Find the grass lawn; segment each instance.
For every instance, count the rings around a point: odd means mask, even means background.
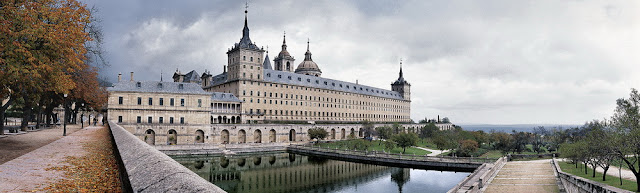
[[[421,147],[423,147],[431,149],[436,149],[436,150],[438,149],[436,145],[433,143],[429,141],[431,140],[425,140],[421,139],[417,142],[416,146]]]
[[[636,182],[624,179],[622,179],[624,185],[620,185],[619,177],[610,175],[610,174],[616,173],[609,169],[606,181],[602,181],[602,173],[598,172],[596,173],[596,177],[592,179],[593,170],[589,168],[587,174],[585,174],[584,169],[584,165],[579,163],[577,169],[574,164],[567,162],[558,162],[559,165],[563,172],[569,173],[578,176],[591,180],[601,183],[607,184],[616,187],[627,190],[633,191],[637,191]]]
[[[345,141],[339,141],[328,143],[321,143],[315,144],[327,148],[335,148],[344,149],[349,146],[353,147],[349,144],[353,144],[356,140],[347,140]],[[365,140],[364,142],[369,144],[368,151],[377,151],[382,152],[384,147],[384,142],[379,145],[379,141],[375,140],[370,142]],[[424,150],[416,148],[411,147],[407,147],[406,150],[405,154],[414,155],[412,154],[419,155],[425,155],[431,153],[431,152]],[[403,149],[399,147],[396,147],[389,152],[391,153],[398,154],[402,153]]]
[[[479,157],[486,158],[484,157],[493,158],[498,158],[502,157],[502,155],[501,151],[497,150],[491,150],[484,154]]]

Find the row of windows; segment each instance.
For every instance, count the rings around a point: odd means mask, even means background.
[[[353,105],[358,105],[378,107],[399,109],[402,108],[407,108],[402,106],[382,103],[378,103],[363,101],[350,100],[344,99],[340,99],[325,97],[299,95],[280,93],[279,97],[289,99],[294,99],[324,102],[337,103],[341,103]],[[278,93],[273,93],[269,92],[269,97],[278,98]],[[249,91],[249,96],[254,96],[254,91]],[[243,90],[242,95],[247,96],[246,90]],[[257,96],[261,96],[261,92],[256,90]],[[263,92],[262,96],[266,97],[268,92]],[[260,99],[258,99],[258,103],[260,103]],[[296,106],[298,103],[296,101]],[[253,99],[250,100],[253,102]],[[264,101],[266,102],[266,98]]]
[[[153,123],[153,117],[149,116],[148,118],[147,116],[147,123]],[[164,117],[158,117],[158,123],[162,124],[163,122],[164,124]],[[142,123],[142,118],[141,116],[137,116],[136,123]],[[174,124],[174,117],[169,117],[169,124]],[[118,116],[118,122],[121,123],[122,123],[123,119],[122,116]],[[180,117],[180,124],[184,124],[184,117]]]
[[[233,57],[229,58],[229,63],[234,63],[237,59],[237,57]],[[254,57],[249,57],[250,62],[253,62],[254,61]],[[261,59],[262,58],[257,57],[257,62],[260,63]],[[242,56],[244,62],[245,60],[246,62],[247,58],[246,56]]]
[[[164,106],[164,98],[159,98],[158,105],[160,106]],[[142,105],[142,97],[138,97],[137,99],[137,103],[138,105]],[[170,98],[169,105],[170,106],[175,106],[174,102],[174,98]],[[150,97],[148,99],[148,105],[153,105],[153,99],[154,98]],[[180,106],[185,106],[185,99],[181,98],[180,101]],[[202,99],[198,99],[197,101],[198,103],[198,107],[202,107]],[[118,104],[123,104],[123,97],[119,97],[118,100]]]
[[[320,93],[337,94],[349,96],[355,96],[359,97],[366,98],[385,101],[400,102],[400,100],[396,99],[392,99],[381,97],[366,95],[347,92],[340,91],[326,90],[328,89],[311,88],[302,86],[284,85],[262,82],[257,82],[255,83],[259,86],[272,87],[276,87],[276,88],[280,86],[282,88],[288,88],[300,90],[320,92]],[[252,85],[254,84],[254,81],[249,81],[251,86]],[[246,84],[246,81],[242,81],[243,84]],[[217,87],[220,88],[220,86]]]
[[[398,112],[405,112],[409,109],[389,108],[383,108],[372,106],[354,106],[338,104],[315,103],[303,102],[293,101],[277,100],[268,100],[268,103],[266,99],[262,100],[260,99],[256,99],[256,102],[266,104],[278,104],[278,101],[279,101],[280,106],[281,105],[304,106],[308,106],[328,108],[344,108],[348,109],[371,110],[379,111]],[[254,98],[249,98],[249,103],[254,103]],[[242,98],[243,102],[247,102],[246,98]]]
[[[332,117],[355,118],[378,118],[391,119],[395,119],[410,118],[407,116],[396,115],[374,114],[369,114],[349,113],[327,112],[302,111],[273,110],[259,109],[255,109],[257,114],[272,115],[279,116],[277,115],[284,116],[302,116],[325,117]],[[249,109],[249,114],[254,114],[254,109]]]
[[[385,95],[392,96],[400,96],[387,91],[382,90],[378,90],[371,88],[371,89],[367,87],[358,87],[353,85],[345,84],[344,86],[347,89],[353,88],[353,90],[358,90],[363,91],[380,94],[381,93]],[[323,84],[327,86],[329,85],[329,82],[323,80]],[[334,87],[337,86],[335,82],[331,82],[330,85]],[[306,82],[310,83],[312,82],[310,78],[306,78]],[[343,83],[338,83],[337,85],[341,88],[343,88]],[[302,81],[302,77],[297,77],[297,81]],[[315,84],[320,84],[320,80],[315,80]],[[287,76],[288,80],[292,80],[292,76]],[[270,72],[266,74],[267,77],[271,77],[271,76]],[[278,78],[282,78],[282,77],[281,73],[277,75]]]

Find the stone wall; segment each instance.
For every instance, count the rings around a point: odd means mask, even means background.
[[[225,191],[203,179],[196,174],[164,154],[140,140],[117,124],[109,120],[109,124],[114,142],[129,179],[133,192],[212,192],[221,193]]]
[[[604,193],[632,193],[632,191],[625,190],[608,185],[600,183],[587,179],[567,173],[563,172],[562,171],[558,164],[554,158],[553,163],[554,169],[556,170],[558,177],[561,181],[562,185],[564,186],[565,192],[570,193],[589,193],[593,192]]]

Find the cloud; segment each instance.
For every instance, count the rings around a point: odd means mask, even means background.
[[[325,77],[390,89],[390,83],[397,78],[399,59],[404,58],[403,66],[405,77],[412,85],[412,118],[416,121],[425,117],[447,116],[457,123],[547,123],[578,124],[588,120],[610,116],[616,99],[627,95],[631,87],[638,87],[640,79],[636,74],[640,69],[637,65],[640,27],[635,18],[640,18],[640,2],[630,1],[597,2],[593,1],[546,1],[520,2],[495,0],[491,1],[395,1],[373,2],[349,1],[260,1],[250,2],[249,19],[252,40],[260,46],[268,47],[272,59],[280,50],[284,30],[287,34],[288,51],[300,62],[304,58],[307,37],[311,40],[311,51]],[[226,62],[226,50],[240,39],[244,16],[242,2],[212,1],[132,1],[116,0],[112,1],[85,1],[100,8],[109,60],[112,66],[101,71],[101,75],[114,80],[118,72],[136,71],[136,79],[157,80],[161,70],[168,78],[177,67],[184,71],[196,70],[201,73],[206,69],[218,74]]]

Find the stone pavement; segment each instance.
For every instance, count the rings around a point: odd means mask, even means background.
[[[41,147],[61,138],[63,130],[62,126],[56,126],[44,129],[32,130],[23,134],[17,135],[1,135],[6,137],[0,138],[0,164],[4,163]],[[68,135],[80,129],[80,125],[67,125],[67,133]]]
[[[13,192],[26,191],[30,192],[37,189],[46,187],[46,185],[63,178],[63,172],[55,170],[47,170],[47,168],[67,166],[64,162],[67,156],[74,156],[78,157],[87,153],[83,150],[82,143],[91,141],[90,134],[103,126],[96,126],[86,127],[80,131],[78,125],[75,132],[25,154],[19,157],[0,165],[0,192]],[[11,137],[26,136],[42,132],[43,131],[21,135]],[[61,136],[61,133],[55,132],[55,136]],[[11,139],[5,138],[0,140]]]
[[[426,156],[435,156],[439,155],[443,153],[449,152],[449,150],[443,150],[443,151],[431,149],[422,147],[414,146],[416,148],[424,150],[431,152],[431,153]]]
[[[489,185],[486,187],[485,192],[490,193],[496,192],[500,193],[523,192],[559,192],[558,186],[556,183],[556,179],[549,159],[544,160],[522,161],[515,161],[507,162],[506,164],[493,179],[489,181]]]

